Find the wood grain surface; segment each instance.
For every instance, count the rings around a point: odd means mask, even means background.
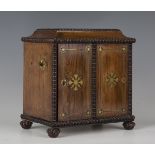
[[[91,116],[91,60],[92,50],[90,45],[84,44],[59,44],[58,49],[58,119],[59,121],[76,120],[88,118],[92,117]],[[68,82],[75,79],[75,75],[79,77],[79,81],[83,80],[82,81],[82,85],[81,83],[77,88],[78,90],[73,86],[68,84],[72,84]],[[67,82],[66,86],[63,86],[62,81],[62,80],[66,80]],[[63,49],[70,49],[68,50],[67,50],[63,52]],[[89,47],[89,52],[88,50]]]
[[[96,78],[97,84],[97,117],[110,117],[123,114],[126,114],[128,109],[127,110],[128,98],[127,93],[128,87],[127,83],[128,73],[128,65],[127,54],[128,50],[127,47],[129,47],[125,44],[102,44],[97,46],[97,80]]]
[[[51,87],[52,89],[51,80],[51,66],[52,50],[52,46],[51,44],[43,43],[29,43],[25,42],[24,45],[24,84],[23,103],[24,101],[23,113],[31,116],[51,121]],[[44,70],[41,69],[39,63],[41,59],[42,59],[46,60],[47,64],[47,65]]]

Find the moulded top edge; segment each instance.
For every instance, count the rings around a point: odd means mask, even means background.
[[[41,40],[46,42],[46,41],[50,42],[56,40],[64,40],[64,41],[68,40],[79,41],[77,40],[83,41],[81,40],[85,41],[102,40],[106,41],[115,40],[123,41],[135,42],[135,40],[136,39],[127,37],[118,29],[37,29],[31,36],[27,37],[22,37],[22,41],[30,41],[35,42],[40,41],[41,43]]]

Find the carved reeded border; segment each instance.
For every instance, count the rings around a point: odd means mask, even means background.
[[[91,100],[92,104],[91,102],[92,110],[92,118],[95,119],[96,117],[96,58],[97,44],[92,44],[92,55],[91,70]]]
[[[101,39],[97,38],[89,39],[84,38],[78,39],[74,39],[66,38],[62,39],[56,38],[52,37],[54,38],[40,38],[36,36],[37,37],[33,37],[33,35],[29,37],[22,37],[21,41],[32,42],[55,42],[57,39],[57,42],[64,42],[73,43],[71,42],[80,43],[98,43],[96,42],[101,43],[134,43],[136,41],[135,38],[131,38],[127,37],[122,34],[125,37],[120,39],[116,38],[107,38]],[[37,29],[37,31],[45,31],[49,30],[58,31],[88,31],[92,32],[95,31],[93,32],[100,31],[118,31],[122,33],[119,29],[75,29],[77,28],[67,29],[68,28],[64,29],[63,28],[61,29]]]
[[[58,103],[57,105],[58,101],[58,78],[57,80],[58,76],[58,44],[55,42],[54,42],[52,54],[52,100],[51,98],[52,106],[52,120],[53,122],[57,122],[58,118],[57,117],[58,109],[57,111],[58,107],[57,109]]]
[[[131,116],[132,114],[132,44],[128,44],[128,112]]]
[[[67,43],[134,43],[135,41],[135,39],[133,38],[120,39],[116,38],[110,38],[104,39],[106,40],[95,38],[97,39],[68,39],[70,38],[66,39],[61,39],[55,38],[51,39],[47,38],[25,38],[27,39],[22,38],[22,41],[30,42],[39,43],[52,43],[56,41],[60,43],[66,42]]]
[[[134,121],[135,117],[132,115],[128,115],[115,117],[100,119],[92,119],[76,120],[65,121],[53,122],[47,121],[42,119],[30,116],[23,114],[21,114],[21,118],[24,119],[37,123],[38,123],[52,127],[68,127],[80,125],[96,124],[98,124],[105,123],[103,124],[110,123],[125,122],[131,121]]]

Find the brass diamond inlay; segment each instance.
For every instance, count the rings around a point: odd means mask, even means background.
[[[105,80],[107,83],[111,88],[117,85],[117,84],[119,80],[116,74],[112,72],[108,74],[107,75],[105,79]]]
[[[71,76],[71,81],[70,79],[68,83],[70,87],[71,88],[75,91],[78,91],[79,87],[80,89],[83,84],[83,79],[82,81],[81,76],[80,78],[78,74],[74,74],[72,78]]]

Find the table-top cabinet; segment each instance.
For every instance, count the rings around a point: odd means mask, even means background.
[[[44,124],[50,127],[47,132],[50,137],[57,137],[61,127],[92,124],[92,125],[109,123],[122,122],[125,129],[133,129],[134,125],[134,117],[132,114],[132,45],[135,41],[135,39],[124,36],[120,30],[116,29],[38,29],[29,37],[22,37],[22,41],[24,42],[24,68],[23,101],[23,114],[21,114],[21,118],[23,119],[20,124],[25,129],[30,128],[33,122]]]

